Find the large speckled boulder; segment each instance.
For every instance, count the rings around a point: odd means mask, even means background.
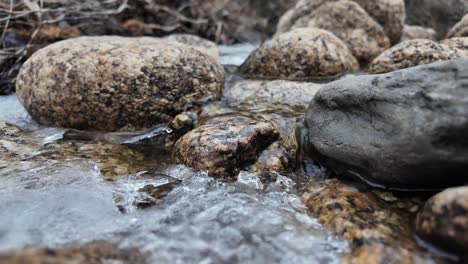
[[[369,67],[369,73],[384,73],[394,71],[419,65],[428,64],[433,62],[460,58],[464,56],[464,52],[456,48],[425,39],[415,39],[413,40],[405,41],[385,51],[372,61]]]
[[[219,59],[219,50],[216,44],[213,42],[195,35],[185,34],[173,34],[166,37],[165,38],[165,39],[188,45],[194,48],[211,56],[217,60]]]
[[[318,90],[322,87],[322,84],[307,82],[298,82],[281,80],[269,81],[244,80],[237,83],[225,92],[224,97],[230,105],[239,106],[243,109],[247,109],[251,111],[259,111],[272,110],[277,113],[282,111],[289,112],[305,112],[308,105],[315,95]]]
[[[468,15],[465,15],[460,22],[459,22],[448,32],[447,37],[447,38],[462,37],[468,37]]]
[[[404,41],[416,39],[423,39],[436,40],[436,33],[433,29],[420,26],[404,25],[403,34],[401,38],[402,43]]]
[[[447,39],[441,41],[440,43],[451,47],[454,48],[456,48],[464,52],[464,56],[467,57],[468,57],[468,37],[457,37],[453,38]]]
[[[35,53],[23,66],[17,79],[17,92],[18,98],[35,120],[44,125],[57,126],[87,130],[114,131],[119,130],[137,130],[168,122],[176,115],[183,111],[185,105],[200,99],[210,97],[216,98],[220,96],[224,81],[224,69],[212,57],[187,46],[164,40],[151,38],[100,37],[82,37],[59,42],[51,45]]]
[[[216,117],[208,120],[179,139],[174,146],[172,157],[173,162],[184,164],[198,170],[207,171],[210,176],[233,176],[237,175],[241,168],[250,162],[254,164],[261,152],[266,149],[279,138],[279,133],[272,124],[268,122],[258,121],[248,117],[233,115],[225,115],[227,116]]]
[[[459,22],[468,12],[468,0],[405,0],[405,3],[407,15],[407,19],[406,23],[412,25],[418,25],[435,29],[437,33],[437,38],[444,38],[446,34],[452,26]]]
[[[383,29],[360,5],[355,2],[344,0],[327,2],[319,6],[307,15],[300,18],[294,23],[293,28],[302,27],[312,27],[325,29],[333,33],[347,44],[354,55],[360,62],[365,63],[370,61],[384,50],[391,46],[390,40],[386,35]]]
[[[292,31],[277,36],[271,40],[266,42],[259,48],[253,52],[240,68],[240,72],[245,75],[250,76],[268,78],[295,79],[307,79],[333,76],[344,73],[357,70],[358,66],[357,62],[345,44],[330,32],[324,30],[313,28],[299,28]]]
[[[351,0],[357,3],[375,20],[382,26],[385,32],[392,42],[393,43],[397,43],[400,39],[402,34],[403,26],[406,17],[404,1],[402,0]],[[277,32],[283,32],[288,31],[299,20],[299,24],[303,24],[305,20],[307,20],[311,13],[321,5],[327,2],[335,2],[340,0],[300,0],[293,9],[290,10],[282,16],[278,24]]]
[[[468,142],[465,136],[468,132],[468,59],[460,59],[419,66],[385,74],[375,75],[348,76],[334,82],[326,84],[318,91],[310,105],[306,115],[307,141],[307,149],[311,157],[325,165],[339,175],[365,180],[376,185],[400,189],[423,188],[440,188],[462,184],[468,181]]]
[[[438,246],[456,253],[460,253],[468,258],[468,186],[448,189],[434,196],[426,202],[425,206],[418,215],[416,222],[416,231],[421,237],[427,239]]]

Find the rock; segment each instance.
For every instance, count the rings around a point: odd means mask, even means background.
[[[357,183],[343,181],[338,179],[322,179],[306,184],[301,199],[311,215],[316,218],[323,226],[346,239],[349,243],[349,248],[344,256],[344,263],[427,263],[430,259],[424,251],[419,248],[412,234],[413,220],[416,212],[423,201],[420,197],[402,198],[395,198],[390,202],[382,199],[367,188]]]
[[[165,38],[165,39],[178,42],[179,43],[185,44],[194,48],[211,56],[217,60],[219,59],[219,50],[217,46],[214,42],[204,39],[195,35],[185,34],[173,34],[166,37]]]
[[[463,20],[459,21],[449,32],[448,31],[447,38],[462,37],[468,37],[468,15],[465,15],[462,19]]]
[[[456,48],[460,50],[464,53],[464,57],[468,57],[468,37],[462,37],[458,38],[452,38],[443,40],[439,43],[452,47],[452,48]]]
[[[368,72],[373,74],[390,72],[419,65],[428,64],[433,62],[460,58],[464,56],[464,52],[456,48],[434,42],[434,41],[423,39],[416,39],[403,42],[385,51],[371,62]]]
[[[448,189],[434,196],[426,202],[425,206],[418,215],[416,222],[416,230],[419,235],[437,246],[455,253],[468,257],[468,186]]]
[[[268,122],[257,121],[251,118],[242,116],[225,115],[209,119],[193,130],[186,134],[177,141],[174,147],[172,157],[173,162],[177,163],[181,163],[199,170],[207,171],[210,176],[233,176],[237,175],[241,168],[248,163],[255,163],[261,152],[267,148],[278,139],[279,135],[278,131]]]
[[[347,72],[358,70],[358,65],[356,61],[345,44],[331,33],[324,30],[312,28],[301,28],[277,36],[271,40],[266,42],[252,53],[240,68],[240,72],[245,75],[263,78],[300,79],[305,79],[335,76]]]
[[[345,0],[326,2],[319,6],[307,15],[300,18],[294,23],[293,28],[304,27],[312,27],[324,29],[333,33],[347,44],[355,57],[364,64],[370,61],[383,51],[391,46],[391,44],[382,27],[358,4],[354,2]]]
[[[408,25],[404,25],[403,34],[401,38],[402,43],[403,42],[408,40],[419,39],[427,39],[435,41],[436,39],[436,32],[431,28],[424,28],[426,27]]]
[[[315,96],[308,109],[305,122],[307,130],[305,149],[314,160],[319,161],[338,175],[347,176],[362,179],[376,186],[400,189],[425,188],[439,188],[452,185],[462,184],[468,180],[466,172],[468,168],[468,142],[464,136],[468,131],[468,59],[463,59],[431,64],[380,75],[349,76],[323,86]]]
[[[146,38],[101,37],[83,37],[59,42],[51,45],[35,53],[23,66],[17,79],[17,94],[19,99],[34,119],[43,125],[58,126],[88,130],[113,131],[119,130],[126,131],[143,129],[171,121],[174,116],[183,111],[185,105],[204,98],[219,98],[224,82],[224,70],[212,57],[187,46],[158,39]]]
[[[403,0],[351,0],[357,3],[375,20],[382,26],[386,34],[390,39],[393,44],[399,42],[402,35],[403,26],[406,16],[404,2]],[[328,2],[336,2],[339,0],[300,0],[293,9],[290,10],[282,16],[277,28],[277,32],[286,32],[299,20],[303,17],[309,17],[310,14],[322,4]]]
[[[373,18],[380,24],[392,43],[395,44],[399,42],[402,36],[404,27],[404,23],[406,18],[406,14],[404,0],[353,0],[366,10],[369,15]]]
[[[0,253],[0,264],[44,264],[48,263],[52,264],[59,263],[67,264],[86,263],[92,264],[117,263],[143,263],[144,259],[143,255],[138,250],[134,249],[123,250],[112,244],[105,242],[95,242],[80,246],[76,246],[57,249],[47,248],[29,248],[10,252]]]
[[[405,2],[407,17],[406,23],[412,25],[418,25],[435,29],[437,33],[438,39],[443,38],[450,28],[462,19],[464,15],[468,13],[468,1],[464,0],[443,0],[445,1],[437,0],[405,0]]]
[[[224,98],[228,101],[230,105],[234,105],[246,110],[253,111],[264,110],[277,112],[305,112],[308,105],[315,95],[318,90],[322,87],[322,84],[306,82],[297,82],[281,80],[271,81],[261,81],[245,80],[237,83],[232,87],[225,90]]]
[[[277,141],[269,146],[269,147],[262,152],[255,164],[253,171],[258,173],[265,172],[285,172],[289,170],[293,167],[293,158],[287,150],[283,147],[281,143]]]

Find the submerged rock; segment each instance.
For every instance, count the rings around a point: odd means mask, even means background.
[[[428,64],[437,61],[456,59],[464,57],[464,52],[456,48],[425,39],[415,39],[400,43],[385,51],[372,61],[369,67],[368,73],[384,73],[394,71],[419,65]]]
[[[294,159],[287,150],[283,147],[281,143],[277,141],[269,146],[269,147],[262,152],[255,164],[253,170],[255,172],[284,172],[288,170],[293,167],[292,162],[293,164]]]
[[[251,111],[259,111],[257,110],[280,112],[284,111],[304,112],[318,90],[323,86],[322,84],[307,82],[298,82],[281,80],[271,81],[261,81],[245,80],[237,83],[226,91],[224,96],[231,105],[237,106],[243,109],[247,109]]]
[[[212,57],[185,45],[153,38],[95,37],[82,37],[55,43],[37,52],[23,65],[17,80],[17,92],[18,98],[35,120],[44,125],[74,128],[85,130],[113,131],[120,130],[138,130],[169,122],[174,116],[183,111],[185,105],[207,97],[219,98],[224,82],[224,70]]]
[[[355,57],[363,64],[370,61],[383,51],[391,46],[391,44],[382,27],[358,4],[351,1],[344,0],[327,2],[320,5],[309,14],[297,20],[292,28],[305,27],[312,27],[325,29],[333,33],[347,44]]]
[[[165,39],[188,45],[194,48],[211,56],[217,60],[219,59],[219,55],[220,53],[216,43],[213,42],[195,35],[185,34],[173,34],[166,37],[165,38]]]
[[[358,66],[357,62],[345,44],[331,33],[324,30],[313,28],[301,28],[277,36],[271,40],[264,43],[261,47],[254,51],[240,68],[240,72],[244,75],[263,78],[300,79],[307,79],[325,77],[332,77],[344,73],[357,70]]]
[[[436,40],[436,33],[432,28],[428,28],[419,26],[408,25],[404,25],[403,34],[401,38],[402,43],[403,42],[408,40],[419,39],[423,39]]]
[[[279,132],[268,122],[257,121],[249,117],[226,115],[209,119],[193,130],[181,137],[175,144],[172,156],[172,160],[176,163],[181,163],[199,170],[207,171],[210,176],[233,176],[237,175],[241,168],[248,163],[254,163],[259,156],[261,152],[267,148],[279,138]]]
[[[468,168],[468,142],[465,136],[468,131],[468,58],[454,61],[436,63],[380,75],[350,76],[325,85],[315,96],[309,107],[306,118],[308,152],[318,161],[325,165],[338,175],[343,175],[360,178],[377,185],[401,189],[422,188],[438,188],[456,184],[462,184],[468,180],[466,172]]]
[[[432,243],[442,248],[468,257],[468,186],[448,189],[434,196],[426,202],[425,206],[418,215],[416,222],[416,231],[421,237],[427,239]]]
[[[131,249],[123,250],[107,242],[94,242],[81,246],[71,246],[64,248],[55,249],[49,248],[29,248],[10,252],[0,253],[0,264],[36,264],[55,263],[68,264],[85,263],[94,264],[117,263],[144,263],[144,256],[137,249]]]
[[[358,184],[334,179],[314,181],[306,185],[301,200],[307,207],[309,212],[325,227],[342,236],[350,243],[348,251],[344,256],[344,263],[425,263],[431,260],[427,253],[420,249],[412,235],[412,228],[414,216],[422,203],[421,197],[405,198],[394,197],[392,193],[388,193],[377,195],[372,191]]]
[[[462,37],[468,37],[468,15],[465,15],[458,23],[454,25],[454,26],[447,34],[447,38]]]

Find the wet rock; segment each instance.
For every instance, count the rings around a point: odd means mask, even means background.
[[[226,115],[207,120],[178,140],[174,147],[172,158],[173,162],[177,163],[181,163],[199,170],[207,171],[210,176],[235,176],[243,166],[249,163],[254,163],[260,153],[278,139],[279,133],[271,124],[267,122],[257,121],[249,117]]]
[[[448,189],[434,196],[426,202],[425,206],[418,215],[416,222],[417,233],[422,237],[442,248],[468,257],[468,186]]]
[[[419,26],[408,25],[404,25],[403,34],[401,40],[403,42],[408,40],[419,39],[423,39],[436,40],[436,32],[431,28],[427,28]]]
[[[334,179],[314,181],[306,185],[301,200],[307,207],[312,215],[325,227],[342,236],[350,243],[349,248],[343,259],[346,263],[424,263],[430,259],[427,253],[420,249],[412,235],[412,225],[415,213],[423,202],[422,198],[417,197],[409,198],[396,198],[391,201],[382,200],[370,190],[358,184]]]
[[[171,121],[174,116],[183,111],[186,104],[208,97],[219,98],[224,82],[224,70],[213,58],[188,46],[158,39],[148,38],[100,37],[83,37],[55,43],[37,52],[23,65],[17,80],[17,94],[19,99],[34,119],[42,124],[87,130],[114,131],[129,131],[143,129]]]
[[[375,20],[382,26],[386,34],[393,43],[397,43],[400,39],[402,35],[404,21],[406,16],[404,4],[404,0],[376,0],[372,1],[366,0],[351,0],[357,3]],[[282,16],[278,25],[277,32],[287,32],[297,21],[302,20],[299,24],[304,23],[303,21],[307,20],[311,13],[321,5],[327,2],[336,2],[339,0],[300,0],[293,9],[290,10]],[[301,18],[306,17],[306,19]]]
[[[294,160],[288,151],[284,148],[280,142],[275,142],[262,152],[255,164],[253,172],[285,172],[289,170],[293,167]]]
[[[444,44],[440,44],[430,40],[422,39],[416,39],[403,42],[385,51],[371,62],[368,72],[373,74],[390,72],[419,65],[428,64],[437,61],[456,59],[460,58],[464,56],[464,52],[456,48]]]
[[[447,38],[462,37],[468,37],[468,15],[465,15],[462,19],[461,21],[460,21],[456,24],[454,26],[447,34]]]
[[[460,50],[464,53],[464,57],[468,57],[468,37],[459,37],[461,38],[455,37],[457,38],[452,38],[443,40],[439,43],[452,47],[452,48],[456,48]]]
[[[468,59],[461,59],[452,61],[430,64],[381,75],[349,76],[326,85],[320,89],[309,106],[305,122],[308,134],[306,138],[308,142],[307,150],[313,158],[325,165],[338,175],[342,175],[364,179],[369,183],[387,187],[404,189],[419,188],[439,188],[451,185],[461,184],[467,181],[468,157],[467,153],[468,144],[464,136],[468,131],[468,92],[467,85]]]
[[[211,56],[217,60],[219,59],[219,50],[217,46],[214,42],[207,40],[195,35],[185,34],[173,34],[166,37],[165,38],[165,39],[173,41],[187,45],[192,47]]]
[[[442,1],[438,0],[405,0],[405,3],[407,15],[406,23],[412,25],[418,25],[435,29],[437,33],[438,39],[443,38],[453,25],[460,21],[464,15],[468,13],[468,1],[464,0],[446,0]]]
[[[225,92],[224,96],[231,105],[237,106],[243,109],[247,109],[251,111],[260,110],[272,110],[275,112],[291,111],[298,112],[304,112],[308,105],[315,95],[318,90],[323,86],[321,84],[306,82],[297,82],[281,80],[271,81],[259,81],[245,80],[237,83]]]
[[[250,76],[265,78],[298,79],[307,79],[333,76],[344,73],[357,70],[358,66],[356,61],[345,44],[331,33],[324,30],[313,28],[301,28],[277,36],[271,40],[264,43],[261,47],[254,51],[240,68],[240,72],[245,75]]]
[[[48,248],[30,248],[4,253],[0,253],[0,263],[3,264],[47,264],[61,263],[66,264],[87,263],[91,264],[120,263],[140,263],[144,262],[144,256],[135,249],[129,249],[123,250],[107,242],[94,242],[83,246],[76,246],[56,249]]]
[[[362,63],[366,63],[370,61],[383,51],[391,46],[391,44],[382,27],[358,4],[354,2],[345,0],[326,2],[320,5],[309,14],[300,18],[294,23],[293,28],[304,27],[312,27],[324,29],[333,33],[347,44],[355,57]]]

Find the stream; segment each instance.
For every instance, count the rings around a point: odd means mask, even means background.
[[[0,251],[18,249],[30,246],[43,246],[58,247],[68,244],[79,244],[99,240],[111,241],[123,248],[139,248],[150,263],[340,263],[340,257],[347,246],[347,242],[325,230],[316,220],[308,215],[305,207],[301,202],[292,175],[278,175],[275,181],[264,183],[254,174],[241,171],[236,182],[229,182],[209,177],[204,172],[195,172],[185,166],[171,164],[165,159],[152,159],[141,171],[118,177],[113,181],[106,180],[93,158],[76,158],[71,160],[31,162],[26,160],[4,168],[0,167]],[[32,120],[14,95],[0,97],[0,119],[16,125],[44,143],[52,142],[64,132],[60,129],[42,127]],[[239,65],[256,46],[248,44],[229,47],[221,46],[221,63]],[[146,186],[166,190],[162,199],[156,199],[141,191]],[[142,209],[149,202],[152,206]]]

